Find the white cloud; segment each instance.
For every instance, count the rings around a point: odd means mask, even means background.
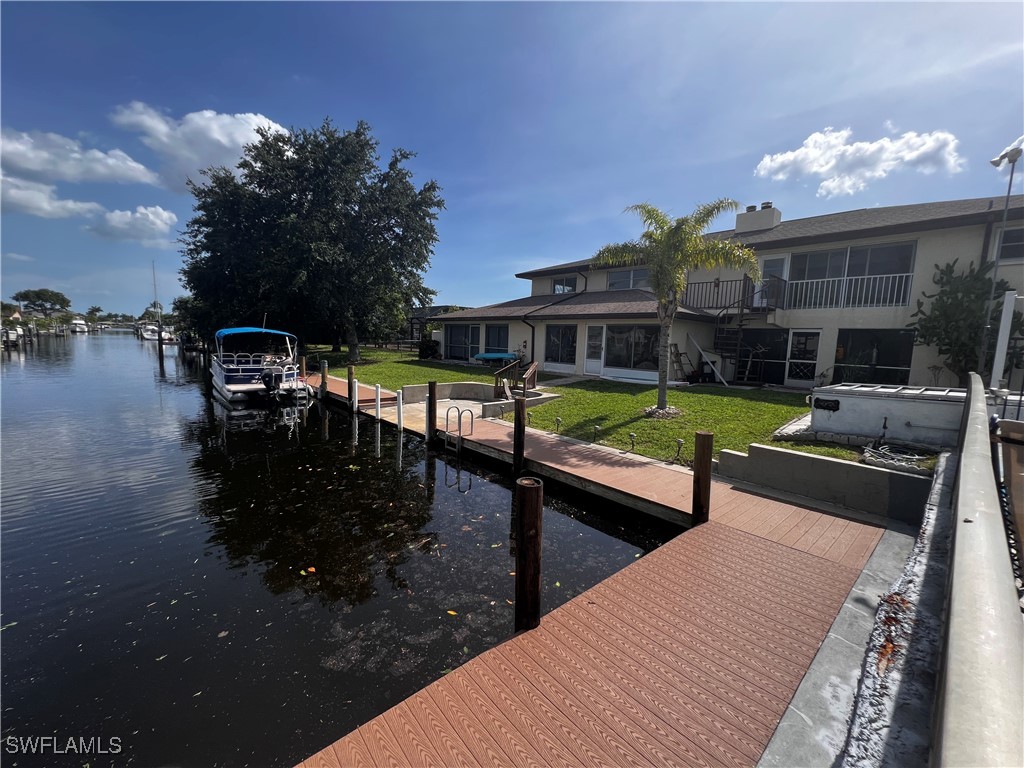
[[[22,262],[29,262],[34,261],[33,257],[25,255],[12,252],[4,253],[4,258],[10,260]]]
[[[106,212],[96,224],[88,226],[88,230],[108,239],[117,240],[138,241],[148,247],[173,247],[173,243],[166,238],[177,221],[177,215],[158,206],[137,206],[134,212],[118,210]]]
[[[4,129],[0,135],[2,139],[2,166],[4,171],[23,177],[40,181],[69,181],[73,182],[94,181],[157,184],[159,180],[157,175],[119,149],[115,149],[105,152],[95,149],[84,149],[79,141],[54,133],[34,132],[21,132]]]
[[[958,139],[946,130],[923,133],[907,132],[895,139],[882,138],[872,142],[848,142],[853,132],[849,129],[837,130],[827,126],[824,131],[811,134],[798,149],[771,155],[765,155],[756,168],[755,176],[769,176],[774,180],[785,180],[791,177],[813,177],[821,179],[817,192],[818,197],[833,197],[839,195],[851,195],[867,188],[869,182],[885,178],[890,172],[905,168],[928,174],[943,171],[952,174],[962,170],[963,161],[957,153]]]
[[[26,213],[45,218],[67,218],[79,216],[91,216],[104,212],[104,207],[94,202],[85,202],[56,198],[56,186],[21,179],[3,174],[0,178],[0,196],[4,210]]]
[[[206,110],[189,113],[179,120],[162,114],[143,102],[135,101],[126,106],[117,107],[111,118],[119,127],[137,131],[142,135],[141,141],[161,157],[163,163],[162,174],[170,187],[183,191],[186,178],[197,178],[199,170],[211,166],[235,167],[241,156],[243,145],[257,141],[256,127],[266,127],[279,132],[287,132],[283,127],[261,114],[249,113],[227,114]]]

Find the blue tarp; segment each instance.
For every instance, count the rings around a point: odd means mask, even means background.
[[[239,334],[249,334],[262,333],[274,335],[284,336],[295,341],[296,337],[292,334],[284,331],[253,327],[239,327],[237,328],[230,328],[218,330],[215,335],[218,341],[228,336]]]

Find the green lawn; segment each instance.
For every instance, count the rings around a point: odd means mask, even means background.
[[[630,433],[636,434],[635,453],[668,461],[676,456],[678,437],[685,441],[679,455],[683,462],[692,460],[695,431],[715,432],[715,455],[723,448],[746,452],[750,442],[770,443],[770,436],[778,427],[808,411],[804,394],[766,390],[746,390],[709,386],[669,390],[669,404],[681,409],[683,415],[667,420],[646,418],[643,409],[656,403],[656,387],[599,380],[588,380],[550,389],[562,398],[530,409],[532,427],[555,432],[557,418],[561,418],[559,433],[587,441],[595,439],[594,426],[600,426],[597,438],[602,444],[624,449],[631,448]],[[356,365],[355,377],[364,384],[376,384],[393,391],[412,383],[467,381],[493,382],[493,369],[417,359],[415,352],[362,348],[363,361]],[[825,444],[775,443],[780,447],[856,461],[861,452],[850,448]],[[309,351],[328,361],[332,375],[344,376],[348,366],[346,353],[326,353],[326,347],[314,347]]]

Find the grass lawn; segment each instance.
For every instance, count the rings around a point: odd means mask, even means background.
[[[668,461],[676,455],[678,437],[685,440],[679,458],[686,463],[693,459],[694,432],[701,430],[715,432],[715,455],[724,448],[746,452],[751,442],[769,443],[773,430],[808,411],[804,394],[766,390],[746,390],[709,386],[669,390],[669,404],[681,409],[682,415],[669,421],[644,417],[643,408],[656,404],[657,387],[597,380],[589,380],[550,389],[562,397],[550,403],[530,408],[532,427],[555,432],[556,417],[561,419],[560,433],[586,441],[594,440],[594,425],[600,426],[598,439],[602,444],[629,450],[631,432],[636,434],[635,453]],[[361,348],[363,361],[356,364],[355,377],[364,384],[378,384],[392,392],[408,384],[463,381],[493,382],[493,368],[417,359],[415,352]],[[774,446],[854,461],[860,458],[860,451],[835,445],[779,442]],[[308,352],[328,361],[332,375],[344,376],[347,368],[347,352],[329,353],[329,347],[311,347]],[[562,376],[542,374],[540,383]]]

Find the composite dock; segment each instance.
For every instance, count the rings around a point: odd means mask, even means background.
[[[756,765],[854,584],[881,537],[884,529],[715,481],[709,523],[693,528],[542,618],[541,627],[516,636],[477,657],[303,762],[302,766],[543,766]],[[691,506],[692,476],[684,469],[529,429],[527,437],[527,469],[567,475],[687,515]],[[481,452],[511,453],[512,425],[494,420],[478,420],[464,443]]]

